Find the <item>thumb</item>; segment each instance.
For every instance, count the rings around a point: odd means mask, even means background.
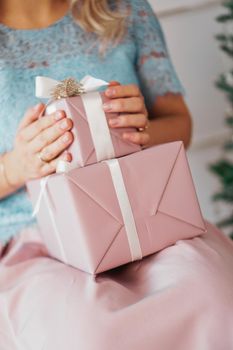
[[[35,106],[28,109],[25,114],[19,125],[18,130],[20,130],[26,127],[38,119],[43,111],[45,107],[45,105],[41,103],[40,103]]]
[[[109,84],[109,86],[116,86],[121,85],[119,82],[115,81],[110,81]]]

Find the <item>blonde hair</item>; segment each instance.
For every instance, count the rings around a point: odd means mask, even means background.
[[[100,51],[103,51],[110,42],[115,45],[119,43],[124,35],[125,31],[126,11],[120,11],[119,6],[121,0],[115,0],[116,4],[116,9],[111,9],[109,5],[108,0],[71,0],[71,10],[74,18],[85,31],[95,33],[99,38],[101,42],[101,47]]]

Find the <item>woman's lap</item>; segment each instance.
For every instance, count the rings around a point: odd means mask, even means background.
[[[233,350],[233,244],[208,223],[208,232],[203,237],[185,241],[180,241],[174,246],[168,248],[159,253],[145,259],[95,277],[65,265],[48,257],[36,231],[26,230],[17,237],[2,257],[0,267],[0,338],[1,350],[54,350],[72,349],[89,350],[142,350],[168,350],[172,349],[187,350]]]

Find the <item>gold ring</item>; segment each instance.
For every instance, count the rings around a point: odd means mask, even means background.
[[[49,161],[44,159],[42,155],[42,152],[38,152],[40,153],[37,153],[37,156],[41,162],[46,163],[50,162]]]

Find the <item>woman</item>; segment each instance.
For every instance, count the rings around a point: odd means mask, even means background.
[[[63,111],[38,119],[44,106],[33,97],[34,79],[37,75],[46,75],[58,80],[71,76],[80,79],[87,74],[113,82],[106,92],[112,103],[102,106],[106,111],[121,112],[121,116],[110,121],[111,128],[134,126],[139,130],[130,135],[125,132],[124,137],[145,147],[168,141],[181,140],[188,146],[191,133],[190,115],[182,96],[183,90],[169,58],[162,32],[158,22],[146,0],[108,1],[87,0],[83,1],[43,0],[36,2],[29,0],[0,0],[0,85],[1,89],[0,136],[0,239],[1,243],[0,288],[0,342],[2,350],[25,349],[43,349],[122,350],[153,349],[226,350],[233,349],[233,318],[232,314],[233,306],[233,250],[232,243],[208,223],[208,233],[201,237],[190,240],[177,242],[174,246],[143,260],[101,275],[95,278],[51,259],[39,237],[36,225],[32,218],[32,209],[24,188],[27,180],[54,173],[58,159],[71,160],[71,154],[67,150],[73,139],[72,124]]]

